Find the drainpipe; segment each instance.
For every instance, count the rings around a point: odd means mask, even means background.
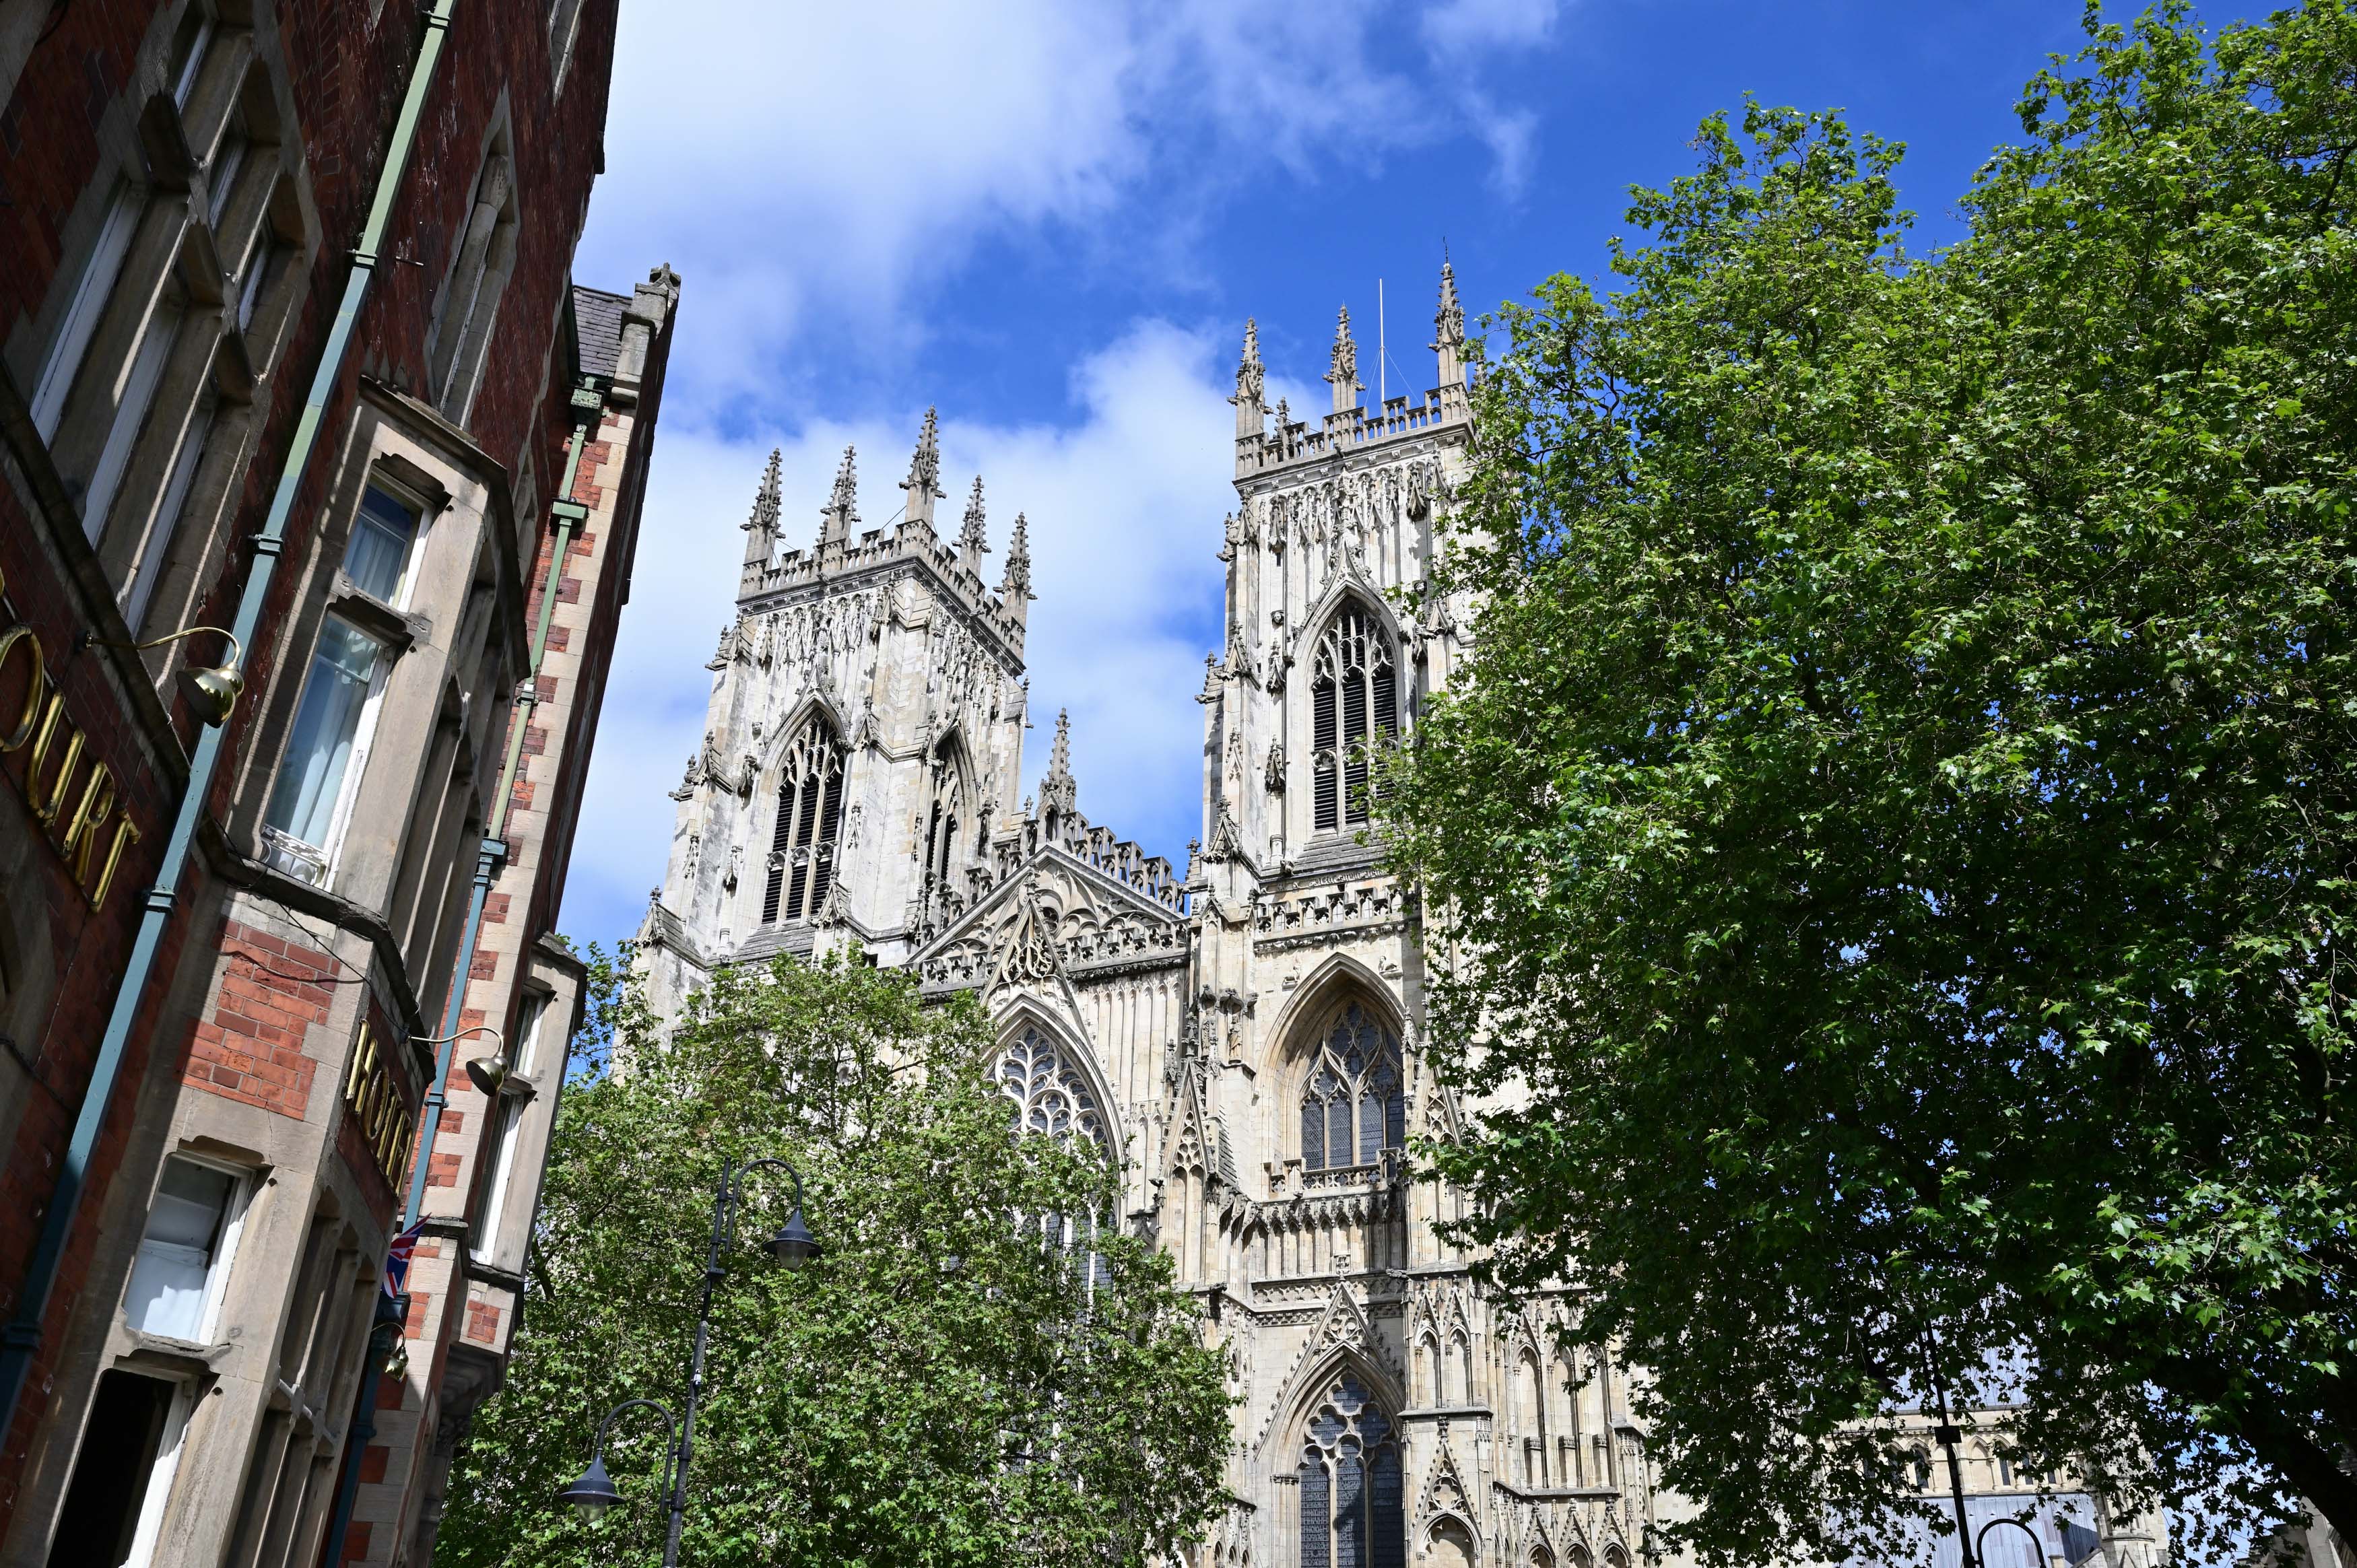
[[[138,1011],[178,896],[178,887],[229,726],[201,726],[156,883],[147,893],[129,963],[119,986],[63,1165],[47,1204],[43,1225],[10,1321],[0,1332],[0,1442],[12,1426],[19,1399],[42,1338],[42,1322]],[[394,200],[415,145],[425,97],[436,72],[457,0],[435,0],[359,244],[352,252],[342,295],[259,535],[231,628],[240,647],[251,649],[285,542],[288,519],[347,356],[359,316],[381,258]]]
[[[504,832],[526,730],[536,707],[539,675],[563,568],[576,528],[587,517],[587,508],[571,499],[588,429],[602,413],[603,396],[586,376],[571,393],[573,425],[559,499],[551,505],[557,525],[555,543],[531,645],[528,667],[515,701],[506,754],[489,829],[480,845],[432,1078],[419,1116],[421,1131],[400,1226],[404,1231],[417,1222],[421,1211],[468,982],[488,893],[508,855]],[[374,1416],[384,1359],[371,1353],[363,1364],[321,1564],[339,1564],[357,1495],[361,1459],[375,1433]],[[400,1297],[397,1308],[380,1291],[378,1324],[405,1319],[407,1296]]]

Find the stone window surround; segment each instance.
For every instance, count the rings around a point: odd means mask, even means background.
[[[514,574],[511,500],[501,476],[470,473],[476,449],[444,450],[465,436],[398,396],[363,398],[315,535],[288,563],[305,572],[298,596],[269,653],[279,671],[248,743],[229,836],[257,860],[267,854],[263,817],[288,743],[312,651],[327,615],[337,614],[382,641],[387,653],[371,754],[344,781],[356,817],[410,824],[435,723],[443,715],[452,684],[490,693],[504,689],[504,676],[488,684],[462,666],[451,638],[471,627],[482,636],[479,656],[521,669],[522,628],[493,607],[487,627],[472,614],[488,561],[494,594],[522,603],[522,591],[500,580]],[[421,505],[419,532],[399,605],[384,605],[360,592],[339,569],[364,490],[372,482]],[[325,886],[339,899],[385,915],[395,908],[410,831],[381,835],[360,867],[350,840],[339,846]],[[470,728],[505,721],[504,703],[477,700],[462,705]],[[431,1012],[436,1001],[420,992],[420,1003]]]
[[[514,1141],[513,1172],[497,1216],[482,1208],[491,1194],[490,1159],[476,1159],[478,1189],[469,1205],[476,1241],[468,1249],[470,1272],[520,1290],[531,1236],[531,1219],[537,1211],[548,1144],[583,1001],[576,975],[537,952],[528,954],[527,976],[518,997],[544,996],[534,1058],[510,1080],[502,1099],[516,1098],[522,1102],[511,1136]],[[485,1124],[505,1108],[485,1108]],[[487,1234],[490,1245],[476,1251]]]
[[[467,204],[450,235],[448,263],[433,295],[425,337],[427,390],[432,405],[447,419],[464,425],[481,385],[509,282],[516,263],[521,225],[521,196],[516,187],[517,159],[509,107],[504,91],[486,125],[482,148],[468,187]],[[484,200],[487,184],[495,184],[494,200]]]
[[[36,402],[59,351],[72,356],[51,390],[50,454],[60,480],[79,500],[110,440],[116,410],[100,405],[101,387],[117,381],[161,310],[178,311],[171,349],[159,359],[140,424],[118,442],[111,504],[93,547],[120,599],[142,611],[124,624],[132,640],[178,628],[225,553],[257,433],[249,399],[277,358],[308,284],[317,232],[300,143],[279,133],[293,113],[272,17],[254,21],[248,0],[188,0],[158,11],[140,46],[129,80],[96,125],[100,155],[81,196],[60,227],[63,259],[38,311],[20,320],[5,348],[6,364]],[[129,232],[76,348],[60,343],[116,203],[127,202]],[[248,127],[232,181],[218,194],[205,188],[233,120]],[[163,693],[187,650],[171,646],[139,655]],[[201,43],[184,66],[185,90],[171,78],[182,31]]]

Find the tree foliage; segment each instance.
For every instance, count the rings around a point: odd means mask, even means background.
[[[1581,1338],[1612,1338],[1649,1374],[1644,1411],[1665,1478],[1699,1508],[1676,1531],[1710,1562],[1844,1554],[1910,1509],[1939,1520],[1890,1464],[1895,1409],[1938,1382],[1965,1404],[2018,1402],[2007,1447],[2037,1468],[2096,1476],[2126,1501],[2206,1499],[2214,1521],[2302,1491],[2357,1537],[2357,1335],[2349,1058],[2357,831],[2352,439],[2357,431],[2356,20],[2340,0],[2210,35],[2170,6],[2122,28],[2088,13],[2088,47],[2033,80],[2019,104],[2025,136],[1977,174],[1953,247],[1910,255],[1891,178],[1901,150],[1824,115],[1758,108],[1701,126],[1697,171],[1632,201],[1648,242],[1614,245],[1612,294],[1561,274],[1503,316],[1445,586],[1476,594],[1475,651],[1453,692],[1429,704],[1385,807],[1398,855],[1440,914],[1437,1040],[1455,1082],[1504,1102],[1437,1162],[1473,1189],[1501,1279],[1581,1283]]]
[[[1016,1134],[1007,1101],[987,1080],[993,1037],[971,997],[925,1007],[908,976],[835,960],[721,972],[664,1039],[640,1004],[605,978],[603,1016],[625,1071],[595,1070],[567,1087],[555,1125],[524,1304],[503,1389],[484,1406],[459,1462],[436,1558],[461,1565],[602,1563],[661,1552],[662,1420],[641,1410],[618,1423],[607,1461],[630,1505],[587,1527],[554,1498],[585,1467],[599,1417],[627,1397],[680,1405],[723,1164],[782,1156],[803,1178],[805,1217],[825,1252],[798,1273],[774,1264],[758,1246],[785,1220],[793,1184],[776,1168],[755,1171],[716,1297],[705,1391],[696,1421],[683,1561],[748,1567],[1146,1563],[1197,1531],[1217,1508],[1229,1421],[1221,1365],[1158,1253],[1109,1227],[1092,1241],[1090,1216],[1115,1214],[1114,1176],[1094,1145]]]

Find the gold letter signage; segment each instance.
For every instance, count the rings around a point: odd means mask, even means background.
[[[66,715],[62,693],[48,677],[40,639],[29,626],[15,622],[0,629],[0,755],[16,755],[14,783],[93,910],[103,905],[124,848],[141,839],[140,832],[121,811],[119,795],[108,766],[86,755],[85,735]]]
[[[392,1057],[380,1050],[378,1035],[371,1021],[364,1017],[353,1050],[344,1092],[347,1107],[379,1170],[398,1192],[413,1144],[414,1114],[409,1106],[406,1086]]]

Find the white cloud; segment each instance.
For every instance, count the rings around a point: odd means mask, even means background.
[[[984,475],[995,553],[985,575],[996,578],[1016,513],[1028,516],[1036,593],[1027,641],[1035,727],[1026,743],[1026,790],[1035,789],[1058,708],[1071,709],[1081,808],[1091,817],[1174,857],[1195,830],[1200,785],[1200,660],[1218,633],[1220,521],[1233,500],[1226,466],[1232,429],[1223,346],[1165,323],[1145,322],[1083,363],[1073,379],[1082,417],[1073,426],[943,423],[944,519],[954,516],[973,473]],[[669,791],[702,736],[710,676],[703,667],[731,618],[744,521],[770,446],[781,446],[785,539],[792,545],[816,539],[819,511],[844,446],[859,447],[864,512],[878,521],[890,514],[921,409],[888,420],[813,423],[791,435],[730,441],[695,433],[662,435],[572,863],[565,919],[569,929],[607,940],[627,934],[662,873],[673,816]]]
[[[1437,55],[1460,58],[1486,49],[1532,47],[1548,39],[1561,13],[1561,0],[1448,0],[1425,11],[1420,25],[1424,38]]]
[[[912,357],[925,334],[905,306],[990,236],[1151,256],[1216,196],[1265,179],[1272,165],[1306,178],[1340,150],[1362,168],[1368,156],[1469,130],[1491,149],[1499,183],[1512,191],[1528,166],[1530,121],[1480,96],[1485,54],[1541,41],[1553,27],[1561,0],[1452,0],[1424,14],[1423,54],[1389,48],[1390,18],[1365,7],[1272,7],[1254,0],[911,0],[885,8],[742,0],[624,6],[607,142],[608,158],[581,261],[585,279],[628,280],[659,259],[676,264],[693,291],[675,353],[673,419],[727,413],[747,397],[780,402],[829,384],[823,365],[791,364],[781,385],[782,350],[815,321],[854,338],[870,361]]]
[[[701,735],[710,651],[731,608],[744,517],[769,447],[784,447],[788,524],[811,530],[843,445],[861,446],[871,515],[884,517],[925,401],[964,402],[923,362],[934,298],[985,242],[1063,247],[1189,289],[1196,228],[1275,177],[1309,183],[1341,158],[1361,172],[1384,152],[1469,134],[1490,151],[1494,179],[1511,194],[1528,170],[1533,117],[1484,95],[1484,60],[1546,37],[1560,0],[1447,0],[1412,28],[1371,7],[1270,7],[1254,0],[900,0],[889,6],[821,5],[806,0],[684,0],[622,7],[603,177],[576,271],[609,286],[668,260],[686,283],[633,588],[606,703],[569,887],[568,921],[587,935],[626,931],[661,874],[678,771]],[[1037,592],[1028,654],[1037,723],[1071,705],[1083,811],[1174,855],[1198,824],[1200,656],[1218,638],[1217,524],[1229,507],[1229,338],[1215,344],[1163,323],[1115,328],[1074,375],[1070,422],[948,420],[943,452],[952,472],[985,470],[996,535],[1025,510],[1034,527]],[[1316,383],[1283,389],[1305,410],[1326,402]],[[1028,760],[1035,779],[1047,746],[1036,731]],[[994,328],[960,308],[963,329]]]

